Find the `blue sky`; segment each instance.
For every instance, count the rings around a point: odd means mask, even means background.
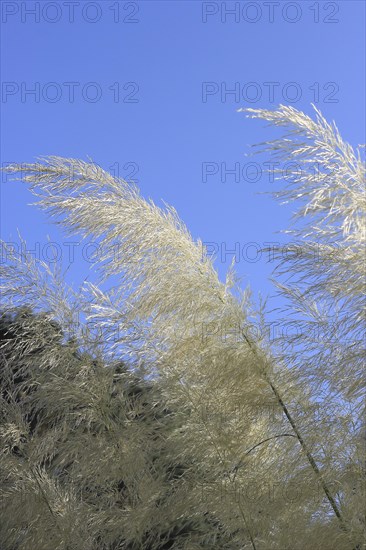
[[[2,0],[2,123],[1,162],[33,162],[37,156],[56,155],[86,159],[90,157],[104,168],[119,171],[121,177],[136,177],[143,195],[161,205],[161,200],[173,205],[195,238],[200,238],[218,251],[216,266],[222,279],[231,262],[236,245],[237,260],[236,268],[245,285],[250,283],[255,292],[272,293],[272,286],[267,282],[273,266],[264,255],[256,260],[256,246],[284,239],[275,232],[288,226],[293,207],[281,206],[268,197],[255,193],[273,188],[265,174],[255,182],[246,172],[250,145],[275,135],[262,122],[248,120],[236,110],[241,107],[275,108],[280,103],[289,104],[310,114],[313,101],[327,118],[335,120],[344,138],[353,145],[365,142],[365,7],[364,1],[312,2],[218,2],[145,0],[141,1],[19,2]],[[51,241],[59,243],[67,267],[68,249],[62,244],[68,240],[34,207],[27,206],[34,198],[23,184],[2,182],[1,189],[1,235],[4,241],[17,241],[17,228],[33,249],[39,243],[41,254],[48,234]],[[78,252],[67,276],[69,281],[78,284],[88,273],[88,262]],[[235,167],[240,170],[239,176],[224,172]]]

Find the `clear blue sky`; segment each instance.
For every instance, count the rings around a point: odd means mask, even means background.
[[[106,169],[119,167],[119,174],[128,179],[133,172],[144,195],[160,205],[162,199],[175,207],[195,238],[217,244],[219,255],[216,265],[222,278],[233,256],[224,252],[239,243],[238,274],[257,291],[271,293],[271,285],[266,281],[274,264],[266,264],[266,256],[254,262],[256,250],[247,245],[282,240],[275,232],[288,225],[292,207],[280,206],[268,197],[255,193],[272,188],[266,175],[252,183],[245,174],[249,145],[274,135],[262,122],[247,119],[236,109],[248,106],[274,108],[280,103],[290,104],[310,114],[313,101],[328,119],[335,120],[344,138],[354,145],[365,142],[365,5],[362,1],[312,2],[218,2],[145,0],[141,1],[19,2],[2,0],[2,123],[1,162],[31,162],[41,155],[58,155],[86,159],[88,155]],[[47,235],[62,246],[66,268],[68,248],[61,244],[67,241],[37,208],[28,206],[33,197],[22,183],[3,184],[1,188],[2,209],[1,236],[6,241],[17,240],[17,228],[32,248],[38,241],[42,251]],[[77,252],[67,280],[79,283],[88,272],[88,264]],[[221,167],[233,168],[237,162],[240,170],[238,181],[230,174],[225,175]]]

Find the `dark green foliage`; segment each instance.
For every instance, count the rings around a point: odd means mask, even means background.
[[[124,363],[106,366],[96,359],[79,353],[73,342],[65,343],[59,326],[42,315],[34,315],[29,309],[22,309],[15,316],[5,315],[0,316],[0,340],[1,420],[4,445],[1,462],[2,515],[5,520],[0,531],[1,549],[16,550],[23,548],[83,548],[86,541],[89,549],[149,549],[164,550],[189,547],[197,539],[198,548],[228,547],[230,537],[223,534],[221,525],[204,511],[202,518],[169,517],[164,520],[171,496],[183,484],[187,467],[176,459],[166,440],[167,433],[174,425],[174,413],[161,403],[162,397],[155,382],[147,381],[130,371]],[[133,535],[128,528],[128,520],[108,526],[108,522],[134,508],[154,515],[155,519]],[[146,473],[151,483],[159,481],[159,495],[151,506],[137,486]],[[132,461],[141,462],[141,468],[127,467],[123,460],[118,461],[118,448],[123,458],[122,443],[124,431],[133,446]],[[89,402],[87,388],[99,386],[103,401]],[[78,377],[84,368],[88,368],[84,393]],[[68,514],[56,509],[69,500],[73,500]],[[113,464],[103,459],[104,452],[110,454]],[[103,465],[90,465],[89,460],[100,461]],[[99,514],[106,523],[96,519]],[[45,532],[41,525],[49,525]]]

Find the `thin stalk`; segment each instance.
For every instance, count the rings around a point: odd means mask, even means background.
[[[256,444],[247,451],[245,452],[245,456],[249,455],[251,452],[261,445],[273,439],[275,439],[281,437],[297,437],[293,434],[289,434],[285,433],[287,434],[280,434],[273,436],[267,438],[260,442]],[[243,465],[243,461],[241,459],[238,464],[234,467],[232,471],[234,472],[233,481],[235,480],[237,473],[239,469]]]
[[[258,355],[257,350],[244,333],[242,333],[256,359],[259,359],[260,369],[266,381],[271,388],[283,412],[290,424],[315,474],[319,480],[322,488],[334,512],[340,523],[341,529],[346,532],[348,531],[341,513],[336,503],[324,478],[315,461],[294,420],[283,400],[279,391],[275,385],[274,385],[262,364],[262,360]]]
[[[244,525],[245,525],[248,532],[248,534],[253,550],[257,550],[257,547],[253,538],[251,532],[241,505],[239,501],[238,503],[239,509],[243,519]]]

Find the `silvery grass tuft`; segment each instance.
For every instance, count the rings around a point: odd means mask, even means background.
[[[255,308],[248,289],[240,291],[232,269],[222,284],[201,242],[194,241],[172,207],[158,208],[153,202],[143,199],[136,187],[107,173],[94,163],[51,156],[35,164],[7,166],[7,173],[19,173],[39,200],[37,204],[64,226],[67,233],[93,239],[100,244],[94,267],[100,278],[97,284],[85,284],[78,294],[67,288],[58,272],[52,272],[48,266],[8,251],[11,261],[2,266],[4,311],[12,312],[20,305],[45,313],[67,333],[76,315],[84,321],[72,335],[79,347],[106,363],[125,356],[133,367],[143,367],[146,378],[159,385],[162,403],[176,412],[174,423],[165,435],[168,459],[186,464],[178,485],[172,485],[167,523],[183,516],[200,523],[200,532],[213,528],[203,518],[213,517],[225,535],[220,547],[263,550],[338,549],[361,550],[364,546],[365,513],[364,509],[365,447],[363,344],[364,323],[365,167],[359,152],[343,142],[335,125],[328,124],[317,110],[315,121],[295,108],[281,106],[275,111],[248,109],[246,114],[288,129],[287,135],[262,145],[262,152],[273,154],[277,162],[297,161],[291,184],[274,194],[280,199],[297,201],[297,225],[293,231],[301,253],[283,258],[277,249],[278,267],[277,289],[287,299],[283,323],[294,322],[299,329],[293,338],[281,338],[274,343],[249,337],[244,327],[252,320],[265,325],[266,307]],[[134,507],[124,507],[128,520],[122,527],[135,534],[141,548],[159,548],[143,541],[143,521]],[[158,503],[153,499],[163,490],[163,478],[157,476],[155,496],[146,494],[145,517],[152,514]],[[175,548],[202,548],[204,536],[192,537],[176,543]],[[95,515],[101,524],[105,510],[97,510]],[[54,397],[44,392],[45,408]],[[58,548],[69,547],[61,539]],[[103,288],[111,280],[114,286]]]

